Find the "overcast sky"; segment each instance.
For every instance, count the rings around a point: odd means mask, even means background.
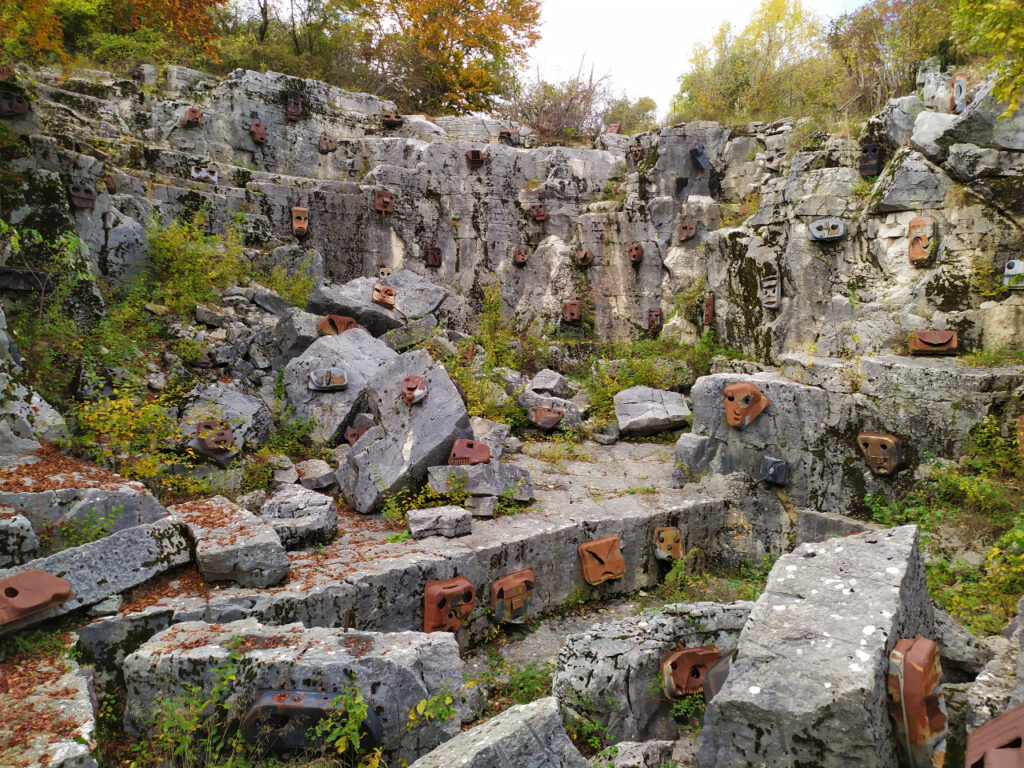
[[[694,44],[709,39],[722,22],[728,20],[739,30],[746,24],[761,0],[542,0],[542,40],[533,48],[530,77],[535,77],[539,66],[541,79],[559,81],[575,75],[581,58],[594,65],[595,75],[610,74],[612,88],[617,95],[624,90],[632,99],[647,95],[657,101],[660,118],[666,114],[669,102],[678,89],[678,77],[685,70]],[[805,5],[830,18],[862,4],[863,0],[804,0]]]

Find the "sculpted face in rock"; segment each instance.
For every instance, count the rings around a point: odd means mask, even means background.
[[[527,569],[510,574],[496,580],[491,587],[491,606],[496,622],[504,622],[518,624],[524,624],[528,617],[534,591],[535,577],[532,569]]]
[[[680,559],[683,555],[682,540],[682,535],[679,527],[659,527],[655,529],[655,549],[654,553],[656,558],[661,560],[672,561]]]
[[[687,695],[703,691],[706,672],[723,656],[716,646],[703,646],[692,648],[684,648],[677,645],[677,650],[668,652],[662,661],[661,668],[664,693],[672,701]]]
[[[464,619],[472,612],[475,605],[475,587],[463,576],[458,576],[451,579],[444,580],[428,581],[425,589],[424,616],[424,631],[428,633],[436,631],[457,631],[461,626]]]
[[[586,582],[592,585],[597,585],[610,580],[621,578],[625,573],[626,567],[621,551],[621,546],[617,536],[607,536],[580,544],[578,549],[583,577]]]
[[[727,385],[723,390],[724,403],[727,425],[741,429],[752,423],[765,409],[770,403],[769,398],[765,395],[754,385],[748,381]]]
[[[900,439],[888,434],[869,432],[861,432],[857,438],[858,445],[863,453],[872,472],[877,475],[887,476],[893,474],[902,462],[902,447]]]

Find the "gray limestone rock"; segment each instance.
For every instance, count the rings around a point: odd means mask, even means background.
[[[271,357],[275,367],[286,365],[294,358],[304,353],[319,337],[317,329],[318,315],[292,307],[288,307],[274,329],[272,343],[270,347]]]
[[[156,635],[124,660],[124,672],[127,694],[125,725],[129,732],[141,736],[149,731],[148,717],[156,700],[183,693],[188,686],[198,686],[209,696],[216,677],[214,671],[227,661],[228,643],[235,636],[250,644],[239,663],[242,673],[226,693],[226,703],[245,709],[261,691],[272,689],[295,689],[343,693],[353,684],[359,687],[366,702],[377,714],[384,731],[385,759],[392,764],[413,760],[459,733],[459,717],[407,728],[409,714],[419,702],[447,690],[457,693],[462,683],[462,667],[456,641],[450,633],[427,634],[408,632],[385,634],[328,628],[307,628],[299,624],[268,626],[251,619],[225,624],[190,622],[175,625]]]
[[[348,330],[343,334],[320,337],[298,357],[289,362],[285,370],[285,389],[289,402],[295,406],[297,415],[314,420],[315,424],[312,435],[314,439],[335,444],[344,439],[344,430],[349,424],[354,407],[369,383],[398,358],[396,353],[379,340],[375,339],[363,328]],[[340,364],[348,375],[348,384],[344,389],[333,391],[315,391],[308,389],[309,375],[313,370]]]
[[[509,766],[537,768],[589,768],[589,763],[579,753],[568,737],[560,719],[556,699],[550,696],[524,705],[514,706],[497,716],[465,732],[459,734],[412,764],[411,768],[495,768]]]
[[[188,543],[174,520],[165,518],[158,521],[125,529],[94,542],[75,547],[26,563],[19,567],[0,571],[0,579],[26,569],[39,569],[65,579],[71,584],[74,597],[61,605],[0,627],[0,634],[17,630],[98,602],[136,586],[162,572],[191,560]]]
[[[153,635],[171,625],[174,611],[170,608],[162,606],[151,606],[137,612],[102,617],[80,627],[76,631],[78,637],[75,646],[80,656],[80,661],[92,668],[97,683],[102,687],[123,682],[121,667],[125,658]]]
[[[337,534],[338,513],[334,498],[298,485],[289,485],[274,493],[259,509],[259,516],[274,529],[286,549],[301,549],[332,541]]]
[[[422,346],[431,340],[435,333],[438,323],[434,315],[430,314],[424,317],[412,320],[401,326],[385,333],[381,338],[383,342],[393,349],[400,352],[415,346]]]
[[[268,438],[271,420],[271,415],[267,406],[258,399],[220,383],[207,386],[192,393],[189,398],[189,403],[182,416],[182,435],[188,446],[198,453],[207,454],[222,466],[226,466],[242,451],[253,450],[263,444]],[[234,437],[234,449],[209,454],[200,445],[197,438],[197,425],[207,419],[218,420],[227,420],[231,426]]]
[[[907,144],[915,128],[915,121],[924,109],[924,104],[917,95],[913,94],[904,97],[891,99],[879,114],[870,118],[868,124],[869,130],[874,129],[877,136],[883,139],[887,149],[891,152]]]
[[[487,463],[465,466],[431,466],[428,471],[430,488],[436,493],[446,494],[458,489],[474,496],[486,496],[505,497],[520,501],[529,501],[534,497],[528,470],[511,464],[492,461]]]
[[[299,476],[299,481],[304,487],[315,490],[327,489],[336,484],[335,471],[327,462],[321,459],[309,459],[295,464],[295,468]]]
[[[69,658],[56,659],[46,653],[29,655],[16,670],[20,678],[39,681],[28,693],[0,690],[0,716],[5,727],[0,731],[0,749],[5,765],[29,768],[98,768],[90,746],[95,743],[96,717],[93,706],[92,681],[76,661]]]
[[[399,327],[406,321],[418,319],[435,311],[446,296],[447,290],[408,270],[401,270],[384,279],[366,277],[353,280],[343,285],[334,285],[324,282],[319,285],[309,299],[308,310],[322,314],[337,314],[351,317],[376,336]],[[397,292],[394,309],[389,309],[372,301],[372,288],[377,282],[395,288]]]
[[[937,163],[945,160],[948,151],[947,146],[941,145],[936,141],[945,134],[951,126],[960,119],[958,115],[926,111],[922,111],[916,117],[909,143],[913,148],[922,153],[930,160]]]
[[[591,764],[592,768],[661,768],[665,766],[682,764],[673,762],[675,744],[670,741],[656,741],[641,742],[621,742],[608,749],[604,750],[592,759]]]
[[[609,741],[642,741],[679,738],[679,729],[672,716],[672,704],[661,690],[660,665],[666,653],[677,648],[715,645],[723,654],[732,653],[754,603],[740,601],[727,605],[709,603],[675,604],[658,611],[596,625],[586,632],[567,636],[559,652],[552,688],[566,719],[586,717],[606,729]]]
[[[290,563],[280,538],[273,528],[258,517],[221,496],[209,499],[176,505],[168,509],[172,516],[186,526],[194,543],[196,562],[206,581],[231,580],[246,586],[266,588],[278,583],[288,575]]]
[[[414,539],[420,539],[432,536],[443,536],[447,538],[453,538],[471,533],[472,521],[472,516],[469,510],[456,506],[442,506],[433,508],[409,510],[406,514],[410,533]]]
[[[562,374],[550,369],[543,369],[534,376],[529,385],[529,389],[540,394],[561,398],[565,398],[569,393],[569,385],[567,379]]]
[[[344,477],[339,479],[344,496],[359,513],[373,512],[380,508],[387,496],[403,489],[416,487],[426,479],[428,468],[446,460],[455,440],[472,436],[465,404],[443,366],[434,362],[427,351],[417,350],[400,355],[367,383],[353,410],[373,412],[377,423],[355,445],[350,459],[343,467]],[[401,388],[404,377],[412,375],[421,376],[426,380],[428,393],[423,401],[409,406],[401,397]]]
[[[990,643],[994,654],[992,659],[986,664],[968,689],[965,724],[968,734],[1008,709],[1013,695],[1019,660],[1019,650],[1016,643],[1002,638],[990,638]]]
[[[485,518],[493,518],[498,504],[499,498],[495,496],[469,496],[463,503],[465,508],[470,511],[472,517]]]
[[[878,200],[874,210],[884,212],[938,208],[943,207],[946,195],[953,188],[953,182],[936,166],[918,152],[906,151],[898,154],[883,174],[877,196]]]
[[[614,397],[614,404],[618,427],[621,433],[627,435],[649,435],[664,431],[684,427],[690,412],[682,395],[678,393],[641,386],[635,386],[617,393]]]
[[[948,360],[880,355],[860,358],[853,374],[849,363],[803,355],[787,355],[782,358],[784,377],[774,373],[716,374],[699,379],[690,392],[694,414],[692,432],[682,434],[676,445],[676,481],[680,486],[694,476],[710,471],[725,474],[740,470],[759,478],[763,457],[770,455],[785,459],[791,465],[786,490],[797,506],[850,514],[864,514],[864,493],[882,494],[889,498],[908,489],[915,481],[912,472],[902,471],[918,464],[925,452],[949,458],[959,457],[970,430],[1005,396],[1006,388],[1017,386],[1020,374],[1010,369],[969,368]],[[872,475],[855,439],[860,431],[888,433],[902,439],[903,470],[888,476]],[[749,381],[771,400],[765,411],[743,430],[726,424],[723,393],[725,385]]]
[[[935,608],[935,631],[931,638],[939,645],[944,682],[969,682],[974,680],[994,655],[991,649],[958,623],[943,610]]]
[[[916,525],[903,527],[800,546],[777,561],[739,639],[738,652],[725,683],[707,707],[697,759],[698,768],[727,768],[760,764],[779,766],[817,765],[822,767],[855,765],[897,767],[893,727],[888,712],[885,678],[889,653],[898,638],[932,634],[933,620]]]
[[[520,395],[517,402],[524,408],[535,406],[564,410],[564,416],[555,428],[561,430],[580,429],[583,423],[584,413],[582,409],[570,401],[560,398],[542,394],[526,388]]]
[[[16,566],[33,557],[35,552],[39,549],[40,541],[28,519],[10,507],[0,507],[0,567]]]
[[[507,425],[476,416],[470,417],[470,423],[473,434],[473,439],[488,445],[491,453],[491,461],[499,461],[505,448],[505,442],[509,436],[511,428]]]

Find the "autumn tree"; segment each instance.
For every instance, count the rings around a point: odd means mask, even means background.
[[[0,63],[6,63],[20,60],[34,62],[42,60],[47,54],[63,56],[63,36],[60,21],[51,3],[46,0],[21,0],[17,2],[5,2],[0,8]]]
[[[656,102],[648,97],[642,97],[633,101],[624,92],[621,97],[610,100],[602,116],[605,126],[617,123],[620,127],[620,132],[626,134],[633,134],[653,129],[657,124],[656,114],[657,106]]]
[[[723,24],[709,43],[696,46],[690,60],[690,68],[680,79],[681,87],[672,104],[672,119],[716,119],[723,120],[772,119],[787,115],[827,111],[836,107],[834,61],[828,49],[823,21],[797,0],[763,0],[747,26],[737,35],[729,23]]]
[[[872,0],[855,10],[839,17],[829,26],[829,44],[841,65],[844,75],[840,84],[844,100],[856,104],[860,113],[876,112],[890,98],[912,92],[916,86],[916,72],[922,61],[936,54],[948,53],[949,23],[957,0]]]
[[[397,101],[402,108],[436,112],[464,112],[489,109],[514,80],[515,69],[525,62],[527,51],[539,38],[540,0],[331,0],[339,13],[355,15],[369,31],[365,59],[381,80],[380,93]]]
[[[991,66],[997,74],[994,95],[1008,106],[1004,115],[1011,115],[1017,106],[1021,105],[1024,94],[1024,6],[1020,0],[960,0],[957,8],[955,27],[958,42],[967,50],[991,56]]]
[[[596,76],[593,67],[587,70],[581,60],[576,76],[559,83],[546,82],[538,76],[533,82],[517,81],[507,99],[498,109],[498,114],[506,119],[527,125],[535,132],[539,141],[562,143],[591,138],[604,130],[604,114],[608,100],[607,76]]]

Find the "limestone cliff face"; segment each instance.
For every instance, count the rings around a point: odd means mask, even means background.
[[[602,338],[627,338],[647,330],[649,308],[664,310],[668,334],[688,342],[704,331],[702,297],[713,294],[715,340],[769,362],[788,352],[827,355],[899,351],[913,329],[957,329],[962,347],[983,346],[987,324],[1019,323],[1016,302],[1003,312],[979,311],[983,297],[971,287],[980,274],[992,278],[1024,247],[1024,116],[994,124],[997,107],[981,86],[964,116],[929,111],[916,96],[895,101],[870,123],[863,140],[820,136],[795,142],[801,121],[733,126],[697,122],[631,138],[606,134],[593,149],[532,147],[528,129],[520,128],[520,147],[497,142],[503,124],[483,118],[407,118],[400,128],[386,129],[380,118],[395,107],[370,95],[344,92],[315,81],[237,70],[222,80],[171,65],[142,85],[100,72],[75,72],[65,80],[48,70],[18,75],[32,97],[31,113],[8,124],[23,140],[8,150],[5,165],[25,182],[3,190],[0,216],[48,234],[73,228],[88,246],[97,275],[122,280],[136,273],[144,258],[145,225],[202,209],[214,232],[241,220],[247,245],[268,255],[278,246],[297,243],[291,231],[291,207],[309,208],[309,232],[300,242],[333,283],[373,274],[380,265],[413,270],[452,289],[444,313],[455,325],[469,323],[486,285],[498,280],[508,314],[519,313],[541,330],[558,321],[563,300],[584,299]],[[910,221],[924,216],[934,220],[927,265],[910,263]],[[859,172],[862,143],[881,144],[885,165],[877,179],[866,183]],[[811,222],[830,216],[843,220],[846,235],[833,243],[811,240]],[[71,208],[64,187],[75,180],[97,190],[93,209]],[[778,308],[762,305],[762,283],[774,276],[780,289]],[[285,116],[289,90],[302,95],[298,120]],[[393,211],[375,210],[375,190],[393,194]],[[201,125],[186,127],[186,109],[195,106],[202,114]],[[427,267],[427,248],[441,249],[441,267]],[[530,254],[525,266],[512,264],[517,247]],[[582,249],[595,254],[589,268],[576,262]],[[627,255],[633,243],[644,249],[638,265]],[[253,124],[264,126],[266,143],[254,139]],[[695,235],[679,230],[683,221],[694,223]],[[543,221],[533,214],[535,205],[545,206]],[[479,150],[480,162],[470,161],[467,150]]]

